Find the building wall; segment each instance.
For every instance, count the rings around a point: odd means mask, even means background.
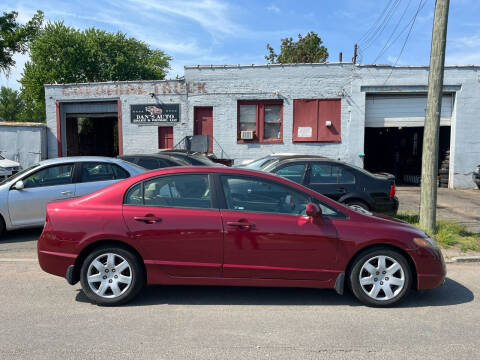
[[[363,164],[358,156],[363,150],[355,138],[363,125],[351,121],[351,106],[348,100],[342,98],[341,113],[342,122],[341,131],[341,143],[292,143],[293,121],[293,99],[318,99],[341,98],[342,89],[348,88],[353,71],[351,64],[329,64],[325,65],[278,66],[224,67],[186,67],[185,72],[185,78],[191,81],[207,83],[208,94],[201,94],[189,96],[189,106],[213,106],[214,128],[213,136],[224,150],[229,158],[233,158],[237,162],[244,160],[257,158],[274,153],[301,153],[321,155],[344,160],[359,165]],[[274,144],[262,143],[237,143],[237,100],[262,100],[264,99],[283,99],[283,142]],[[217,155],[222,153],[218,145],[214,144],[214,151]],[[193,116],[188,120],[193,123]]]
[[[55,102],[92,100],[121,99],[122,108],[123,153],[158,152],[158,134],[156,126],[137,125],[130,122],[130,104],[180,103],[180,122],[165,124],[174,126],[174,143],[178,143],[184,136],[193,134],[194,106],[213,106],[213,121],[214,151],[218,156],[235,159],[236,163],[244,160],[257,158],[273,153],[289,152],[322,155],[342,160],[359,166],[363,165],[365,115],[365,97],[368,92],[394,92],[399,93],[426,92],[428,83],[428,67],[419,67],[357,66],[343,62],[342,64],[259,65],[251,66],[197,66],[185,68],[185,80],[56,85],[46,85],[46,96],[49,158],[57,156]],[[471,172],[480,161],[480,123],[477,116],[480,112],[480,87],[478,67],[448,67],[445,71],[445,90],[456,93],[452,122],[450,184],[456,187],[472,187]],[[293,111],[293,99],[315,99],[341,98],[341,143],[292,143]],[[260,100],[265,99],[283,99],[283,143],[237,143],[237,101],[242,100]]]
[[[0,152],[4,157],[17,162],[24,168],[30,167],[30,166],[39,161],[47,158],[46,129],[45,124],[17,123],[8,123],[2,122],[0,125]]]

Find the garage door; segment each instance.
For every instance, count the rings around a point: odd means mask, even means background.
[[[367,94],[366,99],[366,127],[413,127],[424,126],[425,113],[427,97],[426,94]],[[453,102],[453,96],[450,94],[445,94],[442,99],[441,122],[441,126],[450,125],[451,121]]]

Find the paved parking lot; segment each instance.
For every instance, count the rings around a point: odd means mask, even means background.
[[[443,288],[421,293],[413,292],[400,307],[388,309],[375,309],[362,306],[349,295],[339,296],[330,290],[269,288],[158,286],[147,288],[135,302],[122,307],[105,308],[89,304],[79,285],[69,286],[64,279],[43,273],[36,262],[36,240],[39,230],[10,233],[0,241],[0,350],[0,359],[87,359],[114,358],[149,359],[328,359],[478,359],[480,344],[480,264],[448,265],[448,278]]]
[[[476,189],[455,189],[439,188],[437,199],[437,218],[444,220],[452,220],[466,225],[468,231],[476,233],[480,233],[480,190]],[[420,187],[415,187],[397,187],[397,196],[400,202],[399,212],[408,212],[419,213],[420,205]]]

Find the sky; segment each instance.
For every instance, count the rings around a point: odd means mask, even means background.
[[[44,11],[46,21],[63,21],[66,25],[81,29],[94,27],[111,32],[120,31],[145,42],[153,48],[161,49],[173,58],[167,79],[183,75],[185,65],[210,64],[265,64],[266,44],[271,44],[278,52],[282,37],[292,37],[314,31],[321,37],[330,55],[328,61],[335,63],[341,50],[344,61],[352,61],[354,43],[359,43],[359,62],[364,64],[420,65],[429,64],[430,43],[435,0],[280,0],[276,1],[248,0],[75,0],[68,1],[53,0],[22,1],[2,0],[1,12],[17,11],[19,22],[24,23],[30,19],[38,9]],[[480,64],[480,0],[451,0],[447,38],[446,65]],[[24,63],[28,60],[28,55],[15,55],[16,65],[7,77],[3,72],[0,76],[0,85],[18,89]]]

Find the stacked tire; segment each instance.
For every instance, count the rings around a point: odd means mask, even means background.
[[[450,157],[449,151],[445,151],[445,156],[439,168],[439,187],[446,188],[448,188],[449,172],[449,155]]]

